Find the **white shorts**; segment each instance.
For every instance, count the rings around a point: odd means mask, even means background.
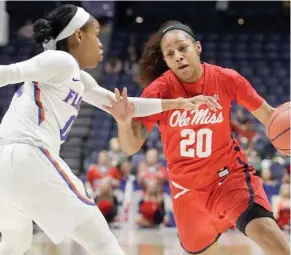
[[[10,144],[1,146],[0,147],[0,195],[5,197],[13,207],[24,213],[31,219],[51,238],[53,242],[58,243],[69,237],[75,228],[87,220],[96,210],[94,201],[87,198],[83,183],[74,175],[66,163],[57,155],[51,153],[46,150],[26,144]]]

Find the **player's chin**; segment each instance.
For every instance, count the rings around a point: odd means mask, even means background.
[[[103,57],[102,53],[99,57],[99,62],[102,62],[103,58]]]
[[[97,66],[101,61],[102,63],[103,57],[103,56],[101,53],[99,56],[98,54],[97,61]]]
[[[95,68],[97,67],[100,62],[102,62],[103,58],[103,56],[98,56],[98,58],[97,58],[92,61],[92,65],[90,65],[90,69]]]
[[[186,70],[184,71],[179,73],[178,76],[181,80],[186,81],[192,77],[192,73],[187,70],[186,72]]]

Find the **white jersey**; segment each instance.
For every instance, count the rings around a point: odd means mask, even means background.
[[[38,80],[26,81],[15,94],[11,102],[10,106],[1,123],[0,135],[0,139],[13,141],[30,143],[39,147],[43,147],[58,153],[60,146],[66,139],[69,133],[71,127],[77,117],[85,87],[81,80],[81,71],[75,59],[70,55],[61,51],[47,51],[34,58],[35,64],[39,64],[38,72],[44,76]],[[52,58],[55,66],[51,66]]]
[[[9,66],[13,74],[7,80],[19,79],[25,82],[14,95],[9,108],[2,120],[0,128],[0,143],[8,143],[19,142],[28,143],[39,147],[43,147],[58,153],[61,145],[66,139],[69,133],[71,127],[78,114],[84,91],[88,91],[94,87],[99,87],[104,92],[97,84],[93,78],[88,73],[81,71],[75,59],[68,53],[61,51],[46,51],[29,60]],[[106,94],[99,93],[102,98],[101,103],[106,104]]]
[[[102,105],[111,106],[108,94],[114,99],[113,93],[99,86],[91,75],[81,70],[76,60],[69,54],[63,51],[48,50],[42,53],[33,58],[26,61],[6,66],[0,66],[0,86],[22,82],[24,83],[15,94],[12,100],[9,108],[2,120],[0,128],[0,144],[8,144],[18,142],[26,143],[50,150],[58,154],[60,149],[60,146],[67,138],[72,125],[77,117],[82,100],[97,107],[103,109]],[[162,112],[161,99],[151,99],[129,98],[129,101],[135,104],[135,112],[134,117],[140,117]]]

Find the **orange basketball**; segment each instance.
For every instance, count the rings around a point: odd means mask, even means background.
[[[291,108],[290,102],[287,102],[275,109],[267,126],[267,133],[270,140],[276,149],[280,151],[282,153],[286,155],[290,155],[290,106]]]

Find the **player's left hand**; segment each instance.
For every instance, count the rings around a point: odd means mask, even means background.
[[[186,98],[180,97],[178,99],[177,97],[175,104],[177,107],[174,109],[192,110],[197,108],[196,107],[191,101],[190,98]]]
[[[113,116],[117,123],[122,125],[131,123],[134,113],[134,104],[129,102],[128,100],[127,93],[127,88],[123,88],[121,95],[120,92],[116,87],[114,90],[115,96],[115,100],[108,95],[108,98],[111,104],[111,107],[110,107],[103,105],[104,110],[105,109]]]

